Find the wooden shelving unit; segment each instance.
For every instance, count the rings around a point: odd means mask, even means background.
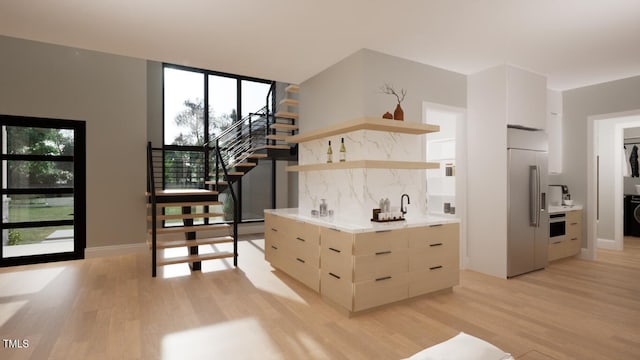
[[[439,131],[440,127],[437,125],[433,125],[421,123],[416,123],[377,118],[357,118],[343,123],[285,138],[288,143],[299,143],[323,138],[331,136],[359,130],[370,130],[419,135],[426,134]]]
[[[367,169],[435,169],[439,168],[439,163],[431,162],[420,162],[398,161],[370,160],[355,160],[357,161],[352,161],[328,163],[301,165],[290,166],[286,167],[286,171],[293,172],[309,171],[328,170],[333,170],[356,169],[360,168]]]

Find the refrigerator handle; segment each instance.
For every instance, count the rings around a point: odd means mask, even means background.
[[[530,226],[537,226],[538,220],[538,216],[539,208],[537,203],[538,201],[538,190],[539,186],[538,183],[537,170],[537,166],[533,165],[529,167],[529,180],[530,202],[529,206],[530,216]]]
[[[536,221],[536,227],[540,227],[541,215],[541,214],[543,210],[541,201],[542,201],[541,185],[540,172],[540,166],[536,164],[536,200],[537,198],[536,211],[537,216]]]

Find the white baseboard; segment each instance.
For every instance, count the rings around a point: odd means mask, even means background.
[[[85,249],[85,258],[94,258],[110,256],[117,256],[148,252],[149,249],[146,243],[136,243],[132,244],[128,244],[108,246],[90,247]],[[238,234],[241,235],[264,233],[264,223],[254,223],[252,224],[239,224],[238,229]]]
[[[146,243],[136,243],[134,244],[129,244],[106,246],[94,247],[90,247],[85,249],[85,258],[94,258],[112,256],[116,256],[127,255],[145,252],[149,251],[148,247]]]
[[[598,238],[597,241],[597,248],[604,249],[615,250],[619,250],[619,249],[615,240]]]
[[[239,224],[238,229],[238,234],[241,235],[264,233],[264,224],[263,222],[258,222],[260,223]]]

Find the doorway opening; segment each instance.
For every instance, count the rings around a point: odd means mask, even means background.
[[[633,111],[629,112],[609,114],[590,117],[590,139],[591,148],[588,164],[588,221],[588,251],[591,259],[595,259],[598,248],[617,250],[624,250],[624,213],[625,195],[633,195],[635,188],[631,183],[630,177],[626,176],[628,160],[625,151],[625,130],[640,127],[640,111]]]
[[[0,209],[2,242],[0,249],[0,266],[8,266],[83,258],[86,245],[86,188],[85,141],[86,135],[85,122],[79,121],[0,115],[0,130],[2,134],[0,142],[2,166],[0,170],[2,202]]]
[[[423,102],[423,122],[440,126],[440,131],[436,133],[431,133],[424,137],[423,152],[426,161],[440,163],[439,169],[430,169],[425,171],[427,211],[430,216],[455,217],[460,219],[460,262],[461,268],[466,268],[469,262],[467,253],[466,238],[466,113],[465,109],[435,103]]]

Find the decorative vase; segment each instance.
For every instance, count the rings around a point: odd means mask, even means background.
[[[392,117],[396,120],[402,121],[404,118],[404,113],[399,103],[398,103],[394,111],[394,116]]]
[[[387,113],[383,114],[382,118],[387,119],[393,119],[393,115],[389,112],[385,112]]]

